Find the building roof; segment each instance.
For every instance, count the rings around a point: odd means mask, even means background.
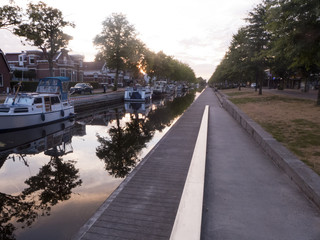
[[[0,48],[0,56],[3,60],[3,61],[5,64],[9,72],[10,72],[10,68],[6,58],[2,50]]]
[[[83,62],[83,70],[86,71],[101,71],[105,63],[103,62]]]

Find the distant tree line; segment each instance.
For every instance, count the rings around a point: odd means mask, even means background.
[[[170,56],[168,56],[161,51],[157,53],[153,52],[146,47],[144,43],[140,41],[137,37],[134,26],[129,23],[125,15],[116,13],[114,13],[103,22],[101,33],[96,36],[93,43],[100,49],[95,59],[106,61],[108,68],[116,70],[115,87],[117,86],[119,72],[128,70],[132,72],[137,76],[142,72],[147,73],[150,78],[158,80],[178,81],[195,82],[196,78],[193,70],[188,65],[177,60]]]
[[[94,43],[99,49],[96,60],[105,61],[108,68],[116,70],[115,89],[117,85],[118,78],[120,71],[131,71],[136,77],[142,72],[149,74],[147,75],[152,79],[160,80],[195,82],[197,81],[194,72],[188,65],[168,56],[162,52],[156,53],[149,50],[137,37],[134,26],[129,23],[125,15],[114,13],[103,22],[101,33],[95,37]],[[6,29],[21,37],[30,44],[37,47],[42,50],[49,63],[50,74],[53,75],[53,56],[59,51],[67,46],[72,37],[62,31],[66,26],[75,27],[75,23],[65,21],[60,10],[48,6],[43,1],[36,4],[29,3],[25,12],[20,7],[15,5],[13,0],[11,4],[0,7],[0,29]]]
[[[248,15],[246,19],[247,25],[239,29],[237,33],[233,36],[230,46],[224,57],[209,80],[210,85],[221,83],[229,83],[238,84],[250,82],[251,83],[255,82],[259,88],[259,94],[262,94],[262,87],[263,81],[266,77],[266,70],[270,73],[272,77],[282,79],[280,88],[285,87],[285,83],[294,76],[298,76],[305,81],[305,89],[312,78],[316,76],[319,85],[320,61],[320,0],[264,0],[262,3],[257,5]],[[320,89],[317,103],[320,106]]]

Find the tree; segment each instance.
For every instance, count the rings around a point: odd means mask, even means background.
[[[13,5],[13,3],[10,5],[5,5],[2,7],[0,7],[0,29],[6,29],[10,31],[12,30],[12,27],[19,25],[21,22],[21,16],[22,18],[21,12],[21,8],[17,6]]]
[[[264,71],[267,67],[267,49],[270,39],[270,34],[266,30],[266,17],[267,5],[270,0],[266,0],[261,4],[257,5],[249,14],[249,17],[245,19],[250,23],[247,27],[247,33],[250,51],[252,52],[252,61],[255,65],[256,82],[259,86],[259,94],[262,95],[262,87],[264,76]]]
[[[270,3],[268,15],[269,24],[267,25],[267,29],[271,32],[274,40],[273,45],[273,52],[276,57],[285,57],[289,64],[289,69],[293,69],[297,70],[302,74],[306,81],[306,88],[307,86],[308,79],[313,72],[319,72],[320,62],[320,21],[319,16],[320,2],[317,0],[285,0],[275,1],[275,0]],[[320,104],[320,89],[319,91],[318,103]]]
[[[237,33],[233,37],[229,48],[223,59],[216,69],[209,81],[210,84],[217,83],[221,85],[240,84],[246,81],[250,82],[255,78],[254,74],[254,70],[256,66],[253,61],[254,57],[252,49],[249,40],[247,27],[239,29]]]
[[[37,4],[33,4],[31,3],[28,5],[27,14],[28,19],[26,23],[19,25],[18,29],[15,30],[15,34],[26,38],[26,40],[43,51],[44,55],[48,60],[50,76],[53,76],[53,59],[55,54],[59,51],[67,46],[72,37],[67,34],[63,33],[63,28],[69,26],[74,27],[74,24],[63,19],[62,12],[58,9],[53,8],[47,6],[44,2],[40,2]]]
[[[267,50],[270,39],[270,35],[266,30],[266,23],[265,19],[266,13],[266,5],[270,1],[266,0],[261,4],[257,5],[249,14],[246,20],[249,24],[246,26],[239,29],[236,35],[234,35],[229,49],[221,63],[217,68],[215,72],[209,80],[210,84],[214,82],[227,82],[235,84],[235,83],[239,84],[243,82],[245,78],[251,82],[254,78],[256,83],[260,86],[259,90],[259,94],[262,94],[262,85],[264,77],[264,71],[268,65]]]
[[[96,36],[94,40],[94,44],[100,49],[96,57],[96,58],[101,60],[105,60],[107,67],[116,71],[115,82],[115,86],[114,90],[117,90],[118,77],[121,70],[125,70],[133,66],[138,66],[141,58],[142,43],[138,40],[137,40],[134,26],[129,23],[125,15],[121,14],[114,13],[103,22],[103,28],[100,34]]]
[[[188,65],[177,60],[170,56],[168,56],[161,51],[156,54],[152,52],[147,53],[146,58],[146,65],[147,63],[146,71],[148,75],[152,78],[154,77],[158,80],[180,81],[195,82],[196,78],[194,72]]]

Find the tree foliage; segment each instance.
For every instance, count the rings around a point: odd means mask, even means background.
[[[143,44],[137,39],[135,30],[134,26],[130,24],[125,15],[116,13],[114,13],[104,21],[102,25],[102,30],[100,34],[96,36],[94,40],[94,44],[99,48],[99,52],[97,58],[101,60],[105,60],[108,68],[116,70],[115,87],[116,91],[118,80],[119,71],[123,70],[135,68],[141,60],[141,56],[143,48]]]
[[[118,75],[120,71],[125,71],[129,70],[137,75],[141,70],[147,73],[151,78],[175,81],[188,81],[190,82],[195,81],[195,75],[192,69],[187,65],[167,55],[161,51],[157,53],[150,51],[137,37],[134,26],[130,24],[123,14],[114,13],[104,21],[101,33],[94,38],[94,44],[99,48],[99,52],[96,57],[97,59],[106,61],[108,68],[116,70],[115,88],[118,80]]]
[[[196,80],[195,74],[191,67],[184,63],[171,57],[161,51],[157,53],[149,52],[146,58],[146,65],[147,63],[146,71],[148,75],[152,78],[156,78],[157,80],[178,81],[195,82]]]
[[[15,28],[15,34],[22,37],[25,37],[28,42],[42,50],[49,63],[49,67],[50,75],[53,76],[53,58],[56,53],[67,46],[69,42],[72,38],[71,36],[63,32],[63,28],[69,26],[74,27],[74,24],[70,22],[64,20],[62,13],[59,9],[54,8],[47,6],[44,2],[40,2],[37,4],[29,3],[26,14],[27,20],[20,24],[16,30]]]
[[[317,0],[264,0],[261,4],[257,5],[249,14],[247,18],[248,25],[242,28],[234,35],[228,51],[223,59],[209,80],[210,84],[227,82],[234,83],[243,81],[250,82],[254,79],[263,80],[263,71],[269,69],[273,76],[283,79],[288,79],[294,75],[300,75],[307,81],[312,74],[317,74],[319,83],[320,61],[320,2]],[[317,100],[320,104],[320,99]]]
[[[12,30],[12,28],[20,24],[22,15],[20,7],[13,4],[9,5],[5,5],[1,7],[0,8],[0,29],[6,29],[10,31]]]

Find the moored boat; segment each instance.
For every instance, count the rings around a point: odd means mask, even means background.
[[[154,85],[153,93],[155,97],[159,96],[163,96],[168,92],[168,88],[167,83],[166,81],[156,81]]]
[[[74,116],[74,108],[68,99],[68,88],[69,78],[63,77],[47,77],[39,80],[39,84],[35,93],[17,93],[14,95],[7,96],[7,97],[4,103],[0,105],[0,132],[15,130],[47,124],[58,121],[64,120]]]
[[[128,87],[125,89],[124,100],[126,101],[130,101],[143,102],[150,101],[152,96],[152,90],[151,88],[147,86],[145,87],[138,85],[137,85],[133,87]]]

